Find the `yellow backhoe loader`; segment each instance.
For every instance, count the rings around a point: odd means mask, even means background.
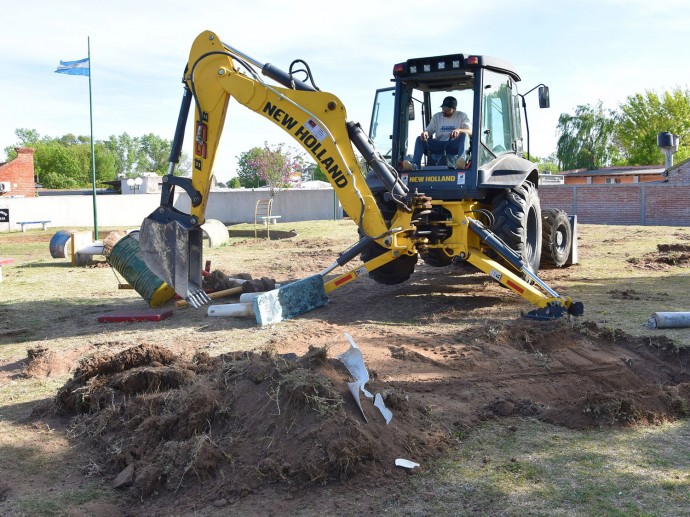
[[[170,158],[169,174],[164,176],[161,205],[143,221],[140,238],[142,254],[149,268],[196,308],[210,301],[201,287],[202,256],[201,231],[210,188],[214,160],[220,141],[230,97],[283,130],[324,170],[344,209],[357,225],[361,240],[339,255],[332,266],[320,274],[326,294],[366,273],[376,281],[390,284],[407,281],[420,257],[432,266],[447,266],[453,261],[466,261],[537,306],[528,316],[548,320],[566,314],[581,315],[584,306],[556,293],[537,276],[542,248],[542,217],[538,195],[538,173],[535,164],[523,158],[520,104],[524,108],[524,96],[517,93],[516,84],[520,79],[509,63],[489,57],[459,54],[408,60],[393,67],[394,87],[378,92],[369,136],[360,125],[347,120],[345,107],[337,96],[317,89],[307,63],[296,59],[287,72],[258,61],[221,41],[215,33],[202,32],[194,41],[184,73],[184,93]],[[472,133],[455,155],[424,153],[423,163],[409,171],[408,135],[413,134],[419,105],[422,129],[429,121],[433,110],[449,95],[455,96],[474,121]],[[192,103],[196,106],[191,179],[171,175],[179,158],[188,114]],[[191,197],[191,213],[182,213],[173,207],[173,194],[178,186]],[[331,272],[359,255],[365,264],[333,277]],[[548,104],[548,89],[541,86],[540,104]],[[367,165],[367,174],[362,174],[355,149]],[[563,254],[563,242],[554,248]]]

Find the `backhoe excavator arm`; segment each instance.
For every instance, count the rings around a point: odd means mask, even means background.
[[[221,41],[214,33],[207,31],[195,38],[184,74],[184,95],[170,157],[169,174],[164,177],[161,205],[143,221],[140,237],[141,253],[148,267],[196,308],[210,300],[201,287],[202,236],[200,227],[204,220],[211,183],[214,162],[231,97],[285,131],[311,156],[326,174],[344,209],[357,224],[364,238],[342,254],[321,276],[346,263],[375,242],[386,250],[358,268],[333,279],[323,285],[326,293],[405,254],[414,255],[429,242],[423,232],[417,233],[413,214],[422,214],[431,207],[433,200],[417,192],[411,193],[393,168],[383,159],[359,125],[347,121],[345,107],[335,95],[317,90],[306,65],[307,82],[297,80],[293,74],[256,61]],[[446,205],[452,212],[452,220],[442,223],[453,226],[455,238],[447,247],[539,307],[536,317],[549,317],[569,311],[574,314],[581,311],[569,298],[559,296],[533,275],[536,282],[547,294],[534,289],[513,272],[496,263],[481,251],[483,242],[503,256],[516,270],[531,274],[529,270],[509,248],[473,217],[476,212],[473,201],[462,201]],[[396,204],[397,210],[390,220],[385,220],[358,164],[355,147],[386,188],[388,199]],[[175,177],[172,170],[180,155],[188,113],[193,101],[195,108],[194,138],[191,179]],[[183,188],[190,196],[191,211],[187,214],[173,207],[175,187]],[[274,87],[261,79],[254,67],[280,85]]]
[[[170,173],[179,156],[189,104],[193,98],[195,106],[194,145],[191,179],[165,176],[161,207],[145,220],[142,226],[141,247],[145,261],[152,271],[175,288],[176,292],[197,306],[205,302],[200,278],[201,234],[199,227],[203,223],[210,189],[214,161],[225,121],[228,104],[231,97],[284,130],[311,156],[326,174],[344,209],[353,219],[365,235],[379,240],[391,234],[389,228],[409,229],[411,212],[407,187],[400,181],[397,174],[374,149],[373,145],[358,124],[347,122],[345,106],[335,95],[321,91],[268,64],[263,65],[225,44],[213,32],[205,31],[194,40],[184,75],[185,92],[172,150]],[[359,167],[352,145],[357,148],[369,165],[378,175],[400,207],[392,222],[385,221]],[[176,185],[182,188],[190,195],[192,206],[188,215],[171,207]],[[284,86],[269,85],[260,78],[250,64],[260,67],[263,74]],[[412,244],[399,242],[399,249],[413,249]],[[240,65],[245,69],[246,73],[240,72]]]

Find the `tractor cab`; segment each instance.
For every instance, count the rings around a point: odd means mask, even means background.
[[[452,200],[485,198],[489,189],[510,188],[528,179],[537,184],[537,167],[523,157],[524,150],[521,105],[524,109],[524,97],[518,93],[516,83],[521,80],[512,65],[502,60],[486,56],[453,55],[413,59],[394,65],[393,78],[394,87],[377,90],[370,127],[370,138],[392,167],[396,168],[409,187],[439,199]],[[456,100],[457,110],[465,114],[471,127],[471,134],[458,137],[461,142],[443,146],[416,141],[448,97]],[[540,106],[548,106],[548,89],[542,85],[540,89]],[[415,144],[421,147],[421,159],[415,164]],[[368,176],[368,182],[373,190],[377,190],[376,179]]]

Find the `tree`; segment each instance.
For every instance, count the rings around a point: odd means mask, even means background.
[[[64,145],[59,138],[49,142],[39,144],[35,146],[34,162],[36,175],[41,183],[46,188],[80,188],[92,186],[91,148],[90,143],[81,143],[69,145]],[[94,145],[96,183],[116,179],[116,156],[100,141]]]
[[[264,148],[251,160],[250,165],[255,168],[259,177],[268,185],[271,198],[276,195],[276,189],[289,187],[294,180],[295,174],[301,172],[304,160],[298,155],[293,155],[290,150],[284,151],[282,143],[272,148],[265,141]]]
[[[284,144],[279,144],[272,148],[265,142],[263,148],[255,147],[244,153],[238,157],[238,176],[242,186],[250,188],[268,185],[271,198],[277,194],[275,189],[289,187],[294,180],[295,175],[299,175],[304,167],[304,159],[299,154],[293,154],[292,149],[284,150]]]
[[[617,138],[628,164],[633,165],[648,165],[664,163],[664,155],[657,146],[657,136],[659,132],[667,131],[679,136],[680,145],[676,157],[677,162],[690,157],[690,90],[677,88],[660,96],[652,91],[647,91],[643,94],[638,93],[627,98],[626,102],[620,105],[617,121]]]
[[[242,186],[238,177],[234,177],[232,178],[231,178],[227,185],[229,189],[230,188],[234,189],[239,188]]]
[[[537,164],[539,172],[543,174],[558,174],[560,171],[557,158],[556,153],[552,153],[552,154],[545,158],[538,157],[530,154],[529,160],[532,162]]]
[[[137,166],[138,172],[156,172],[160,174],[165,174],[168,168],[171,142],[161,138],[151,133],[141,137],[137,156]]]
[[[557,143],[557,157],[560,162],[562,170],[566,170],[582,168],[591,170],[620,162],[620,154],[614,139],[616,126],[615,114],[610,110],[605,110],[601,101],[596,106],[588,105],[578,105],[574,115],[564,113],[559,118],[557,129],[559,137]]]
[[[40,134],[34,129],[19,128],[15,130],[15,135],[17,136],[18,140],[15,145],[7,146],[4,150],[7,157],[8,161],[16,158],[17,154],[15,150],[16,147],[26,147],[35,148],[36,146],[41,140]]]
[[[111,135],[105,145],[116,155],[116,166],[118,175],[128,175],[135,172],[134,167],[137,157],[139,138],[127,135],[129,134],[125,132],[118,136]]]
[[[263,150],[257,146],[247,151],[242,153],[237,157],[238,161],[238,178],[241,186],[247,188],[257,188],[266,184],[258,175],[258,170],[253,166],[254,160]]]
[[[312,163],[306,163],[302,171],[302,181],[321,181],[328,182],[328,178],[318,164]]]

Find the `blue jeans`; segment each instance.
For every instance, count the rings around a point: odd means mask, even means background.
[[[442,141],[430,138],[426,141],[422,141],[421,137],[417,137],[415,142],[413,158],[413,163],[420,167],[423,154],[427,151],[429,155],[436,155],[457,156],[464,152],[466,133],[461,133],[457,139],[451,139],[447,141]]]

